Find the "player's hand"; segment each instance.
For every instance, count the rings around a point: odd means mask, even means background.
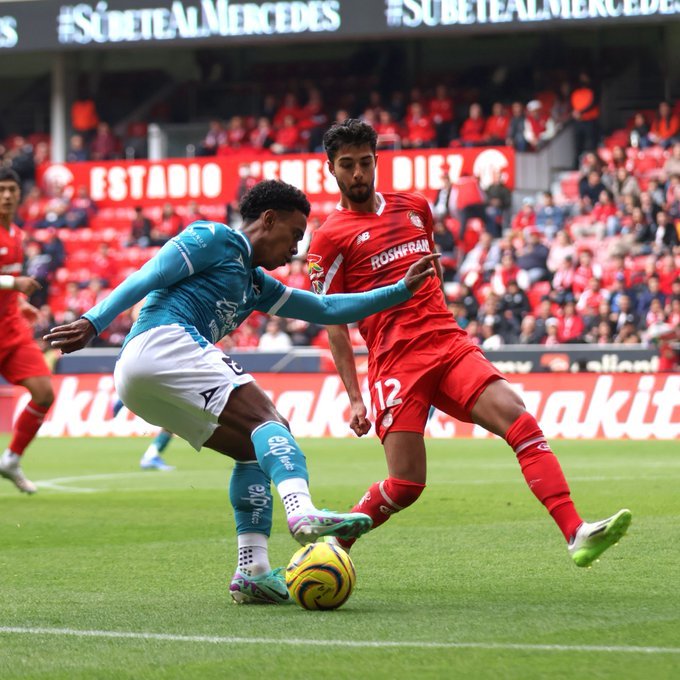
[[[355,434],[360,437],[368,433],[371,427],[371,423],[367,417],[367,410],[362,400],[361,402],[351,404],[351,412],[350,427]]]
[[[441,253],[433,253],[423,257],[411,266],[404,277],[404,282],[411,293],[415,293],[424,283],[427,279],[436,276],[436,271],[433,262],[441,257]]]
[[[14,280],[14,289],[30,297],[34,293],[42,288],[42,285],[34,278],[27,276],[17,276]]]
[[[43,336],[43,340],[49,343],[52,348],[59,349],[65,353],[70,353],[83,348],[96,336],[96,331],[92,323],[83,317],[69,324],[55,327],[51,329],[51,332]]]

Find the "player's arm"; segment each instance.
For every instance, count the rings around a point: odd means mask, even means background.
[[[350,338],[348,329],[346,325],[332,325],[327,327],[330,347],[334,362],[347,392],[350,402],[351,413],[349,426],[357,436],[363,436],[370,430],[371,424],[367,417],[367,410],[363,400],[356,367],[354,353]]]
[[[320,295],[297,289],[287,288],[276,304],[270,307],[258,305],[258,310],[284,317],[293,318],[320,324],[344,324],[356,321],[408,300],[423,284],[427,278],[435,275],[435,270],[432,263],[438,258],[440,254],[430,254],[422,258],[410,267],[403,279],[395,284],[360,293]]]
[[[206,229],[199,232],[202,244],[197,246],[197,239],[188,230],[167,242],[156,255],[140,269],[115,288],[111,294],[73,323],[53,328],[44,338],[53,347],[68,353],[81,349],[100,333],[121,313],[132,307],[154,290],[169,287],[205,268],[211,263],[215,249],[207,245],[211,240],[209,231]]]

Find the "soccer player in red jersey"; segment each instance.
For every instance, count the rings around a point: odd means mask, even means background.
[[[374,529],[417,500],[426,484],[426,455],[424,431],[431,405],[463,421],[474,422],[506,440],[515,453],[528,486],[549,512],[565,537],[571,557],[578,566],[587,566],[626,532],[632,516],[626,509],[601,522],[585,523],[576,510],[559,463],[535,418],[527,412],[521,398],[461,329],[447,309],[440,283],[432,278],[408,301],[358,322],[369,351],[368,375],[377,431],[385,451],[389,477],[372,485],[354,509],[372,516]],[[394,282],[422,255],[433,251],[433,220],[427,199],[417,194],[376,192],[374,185],[376,166],[376,133],[369,125],[351,118],[330,128],[323,137],[329,168],[342,194],[336,210],[315,233],[309,248],[308,265],[313,287],[317,293],[359,292]],[[370,430],[346,325],[328,327],[332,354],[351,401],[351,429],[360,437]],[[347,549],[352,542],[340,542]]]
[[[25,450],[37,433],[54,399],[50,378],[51,374],[40,349],[33,338],[30,325],[37,317],[38,311],[24,299],[40,288],[40,284],[33,278],[21,275],[23,262],[22,232],[13,222],[20,198],[20,186],[18,174],[9,169],[0,167],[0,317],[2,328],[0,335],[0,375],[10,383],[23,386],[30,392],[31,400],[16,420],[9,445],[0,458],[0,476],[12,481],[20,491],[30,494],[37,492],[36,485],[26,478],[20,466],[20,462]]]

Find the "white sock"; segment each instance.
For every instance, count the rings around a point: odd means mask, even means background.
[[[286,479],[277,485],[277,490],[282,500],[287,517],[289,518],[294,515],[303,514],[315,510],[315,507],[312,502],[308,484],[303,478]]]
[[[144,454],[142,460],[145,461],[149,461],[159,455],[158,449],[157,449],[156,445],[152,443],[147,449]]]
[[[256,533],[244,533],[237,536],[238,544],[238,570],[246,576],[255,576],[270,571],[271,569],[268,557],[268,538],[264,534]]]
[[[0,462],[6,465],[14,465],[19,463],[21,456],[15,453],[8,448],[7,448],[2,455]]]

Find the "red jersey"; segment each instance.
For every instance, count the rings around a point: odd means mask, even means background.
[[[0,227],[0,275],[8,275],[17,276],[21,275],[24,257],[22,244],[23,240],[23,232],[15,225],[11,225],[9,230]],[[7,332],[10,327],[14,329],[18,327],[25,330],[26,325],[19,311],[18,300],[20,293],[14,290],[0,290],[0,318],[2,322],[3,330],[1,336],[7,338],[13,334]]]
[[[394,283],[403,277],[409,267],[424,255],[433,252],[433,219],[427,200],[420,195],[403,193],[377,193],[380,206],[376,213],[357,212],[338,207],[314,234],[307,257],[311,282],[316,293],[347,293],[362,292]],[[466,334],[458,326],[447,308],[438,278],[431,278],[407,301],[359,321],[359,329],[372,355],[376,357],[392,349],[395,344],[434,333]]]

